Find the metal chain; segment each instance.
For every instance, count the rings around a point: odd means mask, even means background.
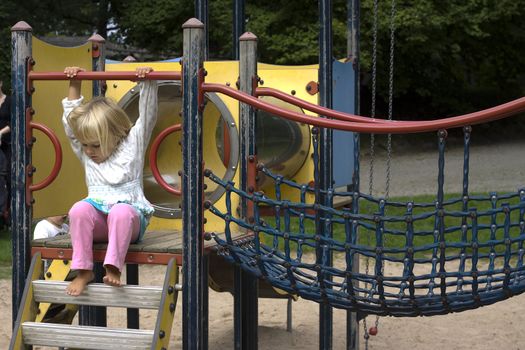
[[[391,0],[390,28],[390,45],[389,60],[390,58],[389,67],[389,84],[388,107],[388,120],[392,120],[393,116],[393,100],[394,68],[394,59],[395,37],[395,27],[396,5],[395,0]],[[389,199],[389,192],[391,176],[392,143],[392,134],[387,134],[387,161],[386,178],[385,199]],[[381,272],[384,277],[385,260],[383,259],[381,263]],[[379,324],[379,316],[376,315],[375,323],[376,331],[377,331]],[[386,246],[386,236],[383,236],[383,245]]]
[[[395,27],[396,5],[396,1],[392,0],[391,3],[390,30],[390,47],[389,78],[389,84],[388,107],[388,120],[392,120],[393,116],[393,97],[394,75],[394,63],[395,41]],[[391,178],[392,139],[392,135],[388,134],[387,145],[387,165],[385,198],[388,199],[389,197],[389,193]]]
[[[388,120],[392,120],[393,116],[393,97],[394,75],[394,60],[395,38],[395,30],[396,0],[391,0],[390,28],[389,77],[388,114]],[[374,0],[373,27],[372,81],[372,98],[371,117],[375,119],[376,113],[377,64],[377,43],[378,21],[378,0]],[[387,134],[387,165],[386,174],[385,199],[389,199],[389,194],[391,178],[392,141],[392,134]],[[373,134],[371,134],[370,149],[369,187],[369,194],[373,195],[373,179],[375,151],[375,139]],[[363,320],[365,346],[365,350],[368,350],[369,340],[370,335],[367,327],[366,316]],[[369,259],[367,256],[365,267],[367,276],[369,273]],[[379,323],[379,316],[376,316],[374,324],[377,330]],[[381,270],[384,275],[384,261],[383,259]],[[368,245],[370,245],[370,238],[367,234]]]
[[[374,0],[373,5],[373,36],[372,59],[372,77],[371,100],[371,107],[370,118],[376,118],[376,104],[377,82],[377,44],[378,22],[378,0]],[[373,179],[374,171],[375,149],[375,138],[374,134],[370,134],[370,155],[369,178],[369,194],[373,195]],[[369,333],[367,326],[367,319],[363,317],[363,322],[365,345],[365,350],[368,350]],[[369,275],[369,258],[367,256],[365,262],[365,274]],[[370,246],[370,235],[367,235],[367,245]]]
[[[374,0],[373,17],[373,36],[372,59],[372,78],[371,101],[371,108],[370,117],[375,119],[376,115],[376,104],[377,82],[377,43],[378,21],[378,0]],[[369,194],[372,195],[373,191],[373,184],[375,149],[375,139],[374,134],[370,134],[370,156],[369,179]]]

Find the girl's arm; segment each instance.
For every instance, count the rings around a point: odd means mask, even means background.
[[[139,103],[139,116],[131,132],[136,133],[136,137],[141,141],[145,148],[149,142],[150,137],[157,120],[157,80],[146,80],[141,82]],[[140,79],[144,77],[154,69],[147,67],[143,68],[137,68],[137,75]]]
[[[0,130],[0,146],[2,143],[2,141],[1,141],[4,134],[6,134],[10,132],[10,127],[8,126],[5,127]]]
[[[62,101],[63,108],[64,110],[62,120],[66,135],[70,140],[71,145],[74,152],[81,160],[83,154],[81,146],[79,142],[74,135],[68,123],[68,116],[72,110],[80,105],[83,99],[81,95],[81,80],[76,80],[70,79],[67,97]],[[85,71],[83,68],[77,67],[67,67],[64,69],[64,73],[68,78],[72,78],[76,76],[78,72]]]
[[[11,129],[10,130],[10,126],[6,126],[0,130],[0,136],[4,136],[2,135],[9,133]]]
[[[82,81],[78,80],[70,79],[70,82],[68,92],[68,97],[67,95],[68,100],[78,100],[81,96],[81,85]],[[66,67],[64,70],[64,74],[69,78],[73,78],[78,74],[76,73],[81,72],[86,71],[82,68],[78,67]]]

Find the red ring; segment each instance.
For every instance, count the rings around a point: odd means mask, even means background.
[[[170,134],[176,131],[181,131],[181,124],[175,124],[165,129],[156,137],[151,146],[149,157],[149,161],[151,170],[154,177],[158,184],[168,192],[172,194],[180,196],[182,191],[176,189],[168,184],[163,178],[158,168],[157,164],[157,160],[158,150],[160,145],[165,138]]]
[[[62,164],[62,150],[59,139],[56,135],[51,129],[46,126],[42,124],[32,122],[28,125],[30,129],[37,129],[46,134],[52,143],[55,151],[55,162],[50,174],[41,182],[37,184],[30,185],[29,188],[30,191],[37,191],[42,189],[46,187],[54,181],[58,175]]]

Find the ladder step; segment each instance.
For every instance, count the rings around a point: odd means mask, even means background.
[[[34,297],[37,302],[99,306],[151,309],[158,309],[162,294],[162,287],[126,285],[119,287],[115,287],[97,283],[92,283],[88,285],[81,295],[75,297],[66,294],[65,290],[69,282],[59,281],[34,280],[33,285]]]
[[[75,326],[55,324],[30,322],[26,322],[22,324],[22,336],[26,345],[34,345],[83,349],[118,350],[141,350],[150,349],[154,332],[150,330],[122,329],[113,329],[102,327]]]

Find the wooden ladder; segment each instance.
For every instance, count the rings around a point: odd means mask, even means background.
[[[70,282],[46,280],[41,279],[43,267],[40,253],[36,253],[32,260],[9,349],[14,350],[26,349],[32,345],[59,347],[78,349],[119,349],[134,350],[145,349],[166,350],[168,347],[178,293],[182,289],[178,282],[178,268],[174,258],[168,263],[163,287],[125,285],[120,287],[115,287],[94,283],[88,285],[81,295],[76,297],[70,296],[65,293],[66,286]],[[39,303],[65,304],[130,308],[154,309],[158,310],[155,330],[123,329],[65,324],[36,322]]]

